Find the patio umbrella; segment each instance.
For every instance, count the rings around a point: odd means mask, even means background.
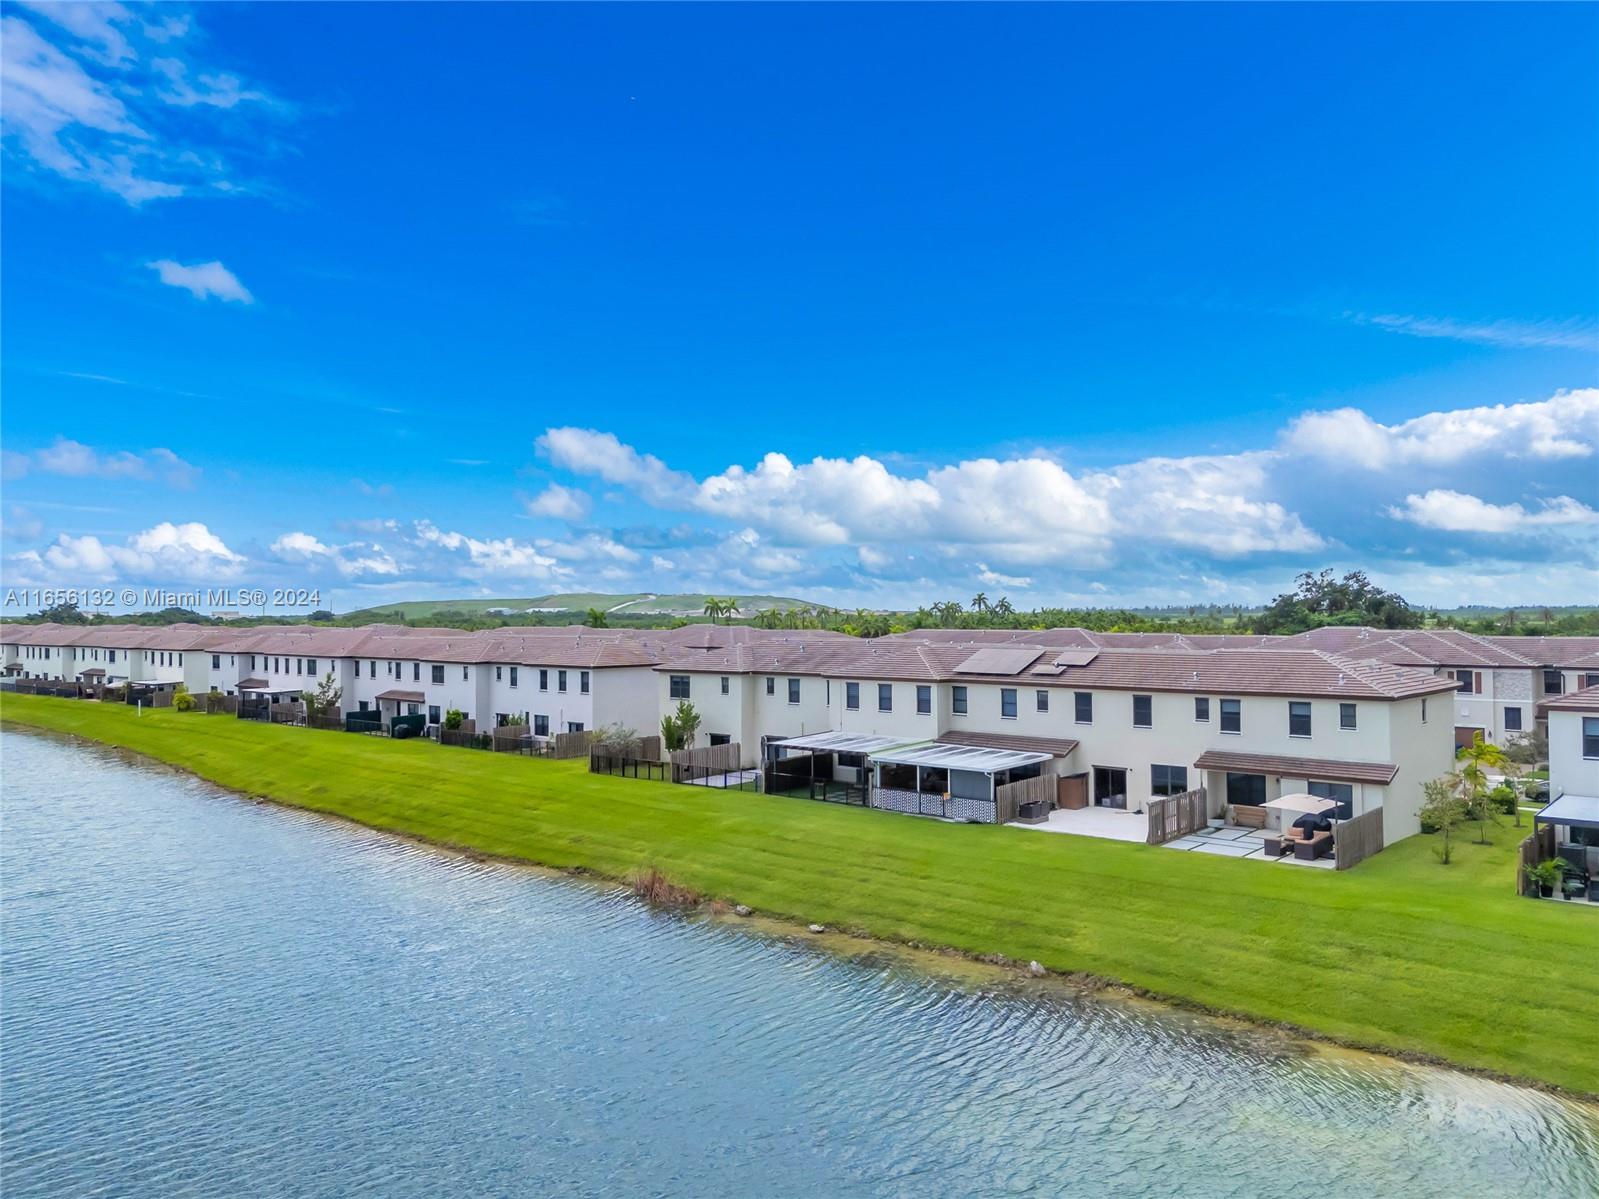
[[[1303,793],[1296,793],[1283,796],[1260,805],[1264,808],[1284,812],[1301,813],[1321,815],[1336,808],[1336,801]]]

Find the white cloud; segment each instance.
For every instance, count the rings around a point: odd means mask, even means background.
[[[41,554],[32,550],[15,556],[15,561],[61,582],[165,581],[203,584],[237,578],[245,561],[199,521],[179,524],[163,522],[128,538],[124,545],[109,544],[92,535],[74,537],[63,533]]]
[[[458,559],[457,568],[468,577],[511,576],[541,581],[558,580],[570,576],[570,569],[561,566],[556,558],[542,551],[538,547],[509,538],[493,539],[477,539],[458,532],[440,530],[431,522],[423,520],[415,523],[415,540],[418,545],[445,552]]]
[[[1380,424],[1360,410],[1351,408],[1304,414],[1290,425],[1282,442],[1289,452],[1342,465],[1378,470],[1414,463],[1434,465],[1455,463],[1478,455],[1551,460],[1591,456],[1599,442],[1599,387],[1558,392],[1546,401],[1434,412],[1392,426]]]
[[[1509,320],[1469,321],[1447,318],[1394,314],[1351,314],[1351,319],[1390,331],[1425,338],[1438,338],[1516,348],[1551,348],[1599,351],[1599,325],[1590,319],[1578,318],[1562,321],[1547,320],[1530,322]]]
[[[985,564],[979,563],[978,578],[986,585],[991,586],[1023,589],[1031,586],[1033,582],[1032,577],[1007,575],[989,569]]]
[[[393,557],[376,544],[352,543],[337,546],[325,544],[313,535],[300,530],[280,535],[270,546],[271,551],[286,562],[330,565],[347,579],[370,575],[392,576],[399,573],[400,567]]]
[[[535,543],[537,549],[556,559],[576,561],[604,561],[624,563],[633,563],[639,561],[641,557],[636,551],[607,537],[591,533],[573,540],[563,541],[542,538]]]
[[[694,486],[692,476],[673,471],[653,455],[641,454],[610,433],[572,427],[551,428],[537,440],[536,447],[556,465],[580,475],[598,477],[608,482],[630,487],[652,503],[670,505],[685,489]]]
[[[254,297],[228,268],[218,261],[185,265],[169,259],[147,262],[147,268],[157,271],[162,283],[189,291],[198,300],[213,296],[226,301],[253,305]]]
[[[1388,509],[1392,517],[1428,528],[1447,531],[1487,533],[1521,533],[1539,529],[1599,525],[1599,512],[1567,495],[1543,502],[1538,509],[1530,511],[1519,503],[1493,504],[1472,495],[1446,489],[1434,489],[1420,495],[1408,495],[1403,506]]]
[[[546,489],[527,503],[529,514],[570,521],[582,520],[590,512],[591,500],[588,494],[580,490],[551,483]]]
[[[133,479],[145,480],[158,478],[175,487],[192,488],[201,471],[168,449],[156,448],[141,455],[128,451],[103,452],[71,439],[58,438],[49,447],[28,453],[7,450],[5,457],[5,474],[8,479],[20,478],[34,472],[78,478]]]
[[[174,116],[200,108],[231,109],[250,101],[263,110],[282,112],[287,108],[232,74],[201,65],[179,44],[190,27],[187,16],[148,19],[117,3],[34,3],[19,7],[0,21],[0,97],[6,147],[27,169],[104,190],[134,205],[199,191],[242,192],[217,154],[196,146],[192,139],[210,132],[191,119],[175,121]]]

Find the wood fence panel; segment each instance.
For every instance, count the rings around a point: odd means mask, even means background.
[[[1205,788],[1202,787],[1176,795],[1152,798],[1146,806],[1148,821],[1147,843],[1154,845],[1162,844],[1194,832],[1205,826],[1208,820],[1208,796]]]
[[[1556,856],[1554,825],[1537,825],[1533,832],[1519,844],[1516,886],[1518,895],[1524,896],[1534,891],[1534,886],[1527,877],[1526,871],[1540,862]]]
[[[1384,846],[1383,810],[1379,807],[1347,821],[1340,821],[1335,825],[1334,842],[1335,865],[1338,870],[1349,869],[1363,860],[1381,851]]]
[[[594,731],[583,731],[579,732],[562,732],[555,735],[552,756],[558,759],[567,759],[585,756],[589,753],[596,736]]]
[[[1046,775],[998,786],[995,790],[996,822],[1003,824],[1016,820],[1020,805],[1031,801],[1042,801],[1053,807],[1057,789],[1056,776]]]
[[[742,752],[740,742],[731,742],[722,745],[708,746],[673,751],[670,757],[673,781],[678,782],[690,779],[735,772],[741,770]]]

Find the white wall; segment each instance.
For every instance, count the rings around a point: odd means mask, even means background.
[[[1564,793],[1599,798],[1599,759],[1584,758],[1582,751],[1583,712],[1553,710],[1548,713],[1551,794]],[[1588,719],[1599,718],[1599,713],[1586,713]]]

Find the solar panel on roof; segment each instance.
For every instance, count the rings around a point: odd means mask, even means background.
[[[1054,660],[1055,665],[1061,667],[1085,666],[1093,662],[1097,657],[1099,651],[1094,648],[1072,648],[1063,650]]]
[[[1042,648],[1033,647],[990,646],[978,650],[955,667],[954,673],[1000,675],[1015,675],[1025,670],[1043,654]]]

